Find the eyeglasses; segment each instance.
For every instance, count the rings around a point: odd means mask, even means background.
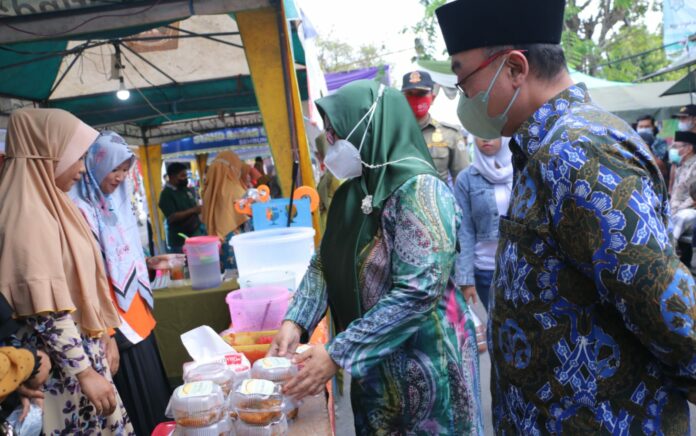
[[[488,58],[478,67],[466,76],[455,85],[459,92],[463,94],[468,98],[469,98],[463,86],[465,81],[494,62],[497,59],[514,51],[525,53],[527,50],[506,49],[497,52],[492,55]]]

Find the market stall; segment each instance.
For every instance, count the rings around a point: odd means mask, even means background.
[[[314,183],[302,112],[302,100],[307,98],[306,69],[295,23],[287,21],[299,16],[292,0],[276,2],[268,0],[172,1],[147,5],[147,15],[139,2],[93,2],[88,5],[70,5],[57,12],[39,9],[18,13],[15,25],[0,28],[0,69],[7,80],[0,83],[0,94],[28,105],[66,109],[96,127],[107,127],[141,143],[140,155],[153,223],[158,224],[156,202],[162,181],[159,176],[163,155],[162,142],[231,127],[262,127],[282,185],[288,196],[291,185],[314,187]],[[200,368],[212,363],[182,347],[182,334],[198,326],[210,326],[216,337],[230,325],[231,309],[224,300],[237,285],[232,281],[221,283],[219,258],[203,266],[205,256],[188,260],[193,287],[155,289],[155,315],[159,324],[155,332],[170,380],[185,376],[184,361]],[[301,406],[300,414],[282,434],[331,434],[325,397],[313,397]],[[242,378],[235,378],[235,385],[227,384],[225,399],[212,405],[205,424],[244,422],[238,407],[227,405],[232,392],[240,392]],[[171,413],[182,428],[204,428],[201,417],[181,416],[176,408]],[[219,281],[214,285],[196,286],[196,275],[209,266],[218,270],[207,275]],[[285,306],[268,305],[266,311],[283,313],[291,296],[287,288],[281,289]],[[272,411],[274,420],[267,425],[278,425],[297,410]],[[228,354],[236,356],[225,368],[249,361],[245,353],[231,348]],[[219,378],[204,376],[188,383],[201,383],[219,390]],[[314,251],[314,230],[302,237],[308,256]],[[250,126],[244,121],[259,112],[260,123]],[[288,222],[294,220],[292,202],[287,209]],[[184,404],[190,399],[189,388],[182,388]],[[299,166],[300,177],[293,177],[292,166]],[[305,270],[309,258],[301,256]],[[230,343],[229,347],[243,348],[242,344]],[[235,417],[226,415],[234,409]]]
[[[184,363],[191,360],[181,342],[180,335],[185,332],[201,325],[207,325],[220,332],[230,327],[230,317],[225,298],[229,292],[238,288],[237,281],[226,281],[219,288],[204,290],[193,290],[190,285],[182,287],[171,287],[155,291],[154,295],[155,305],[155,316],[158,321],[155,329],[155,333],[163,363],[168,377],[173,387],[181,383],[183,373],[182,368]]]

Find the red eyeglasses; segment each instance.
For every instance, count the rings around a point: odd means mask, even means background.
[[[518,51],[524,54],[527,50],[506,49],[497,52],[492,55],[488,58],[478,67],[466,76],[463,79],[456,83],[456,88],[469,99],[469,97],[463,87],[464,82],[478,72],[484,69],[500,57],[508,54],[514,51]]]

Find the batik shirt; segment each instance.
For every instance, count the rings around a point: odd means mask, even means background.
[[[668,231],[669,208],[666,189],[648,148],[636,133],[620,119],[594,105],[583,85],[573,86],[539,108],[515,133],[511,145],[516,174],[508,217],[501,220],[489,345],[492,355],[492,384],[494,420],[498,434],[688,434],[689,418],[685,394],[696,378],[696,298],[692,276],[674,254]]]

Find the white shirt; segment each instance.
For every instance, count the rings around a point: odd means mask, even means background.
[[[495,257],[498,241],[483,241],[475,243],[474,252],[474,267],[479,270],[491,271],[495,269]],[[508,186],[504,184],[495,184],[494,187],[495,198],[499,216],[502,216],[506,214],[510,199],[511,192]]]

